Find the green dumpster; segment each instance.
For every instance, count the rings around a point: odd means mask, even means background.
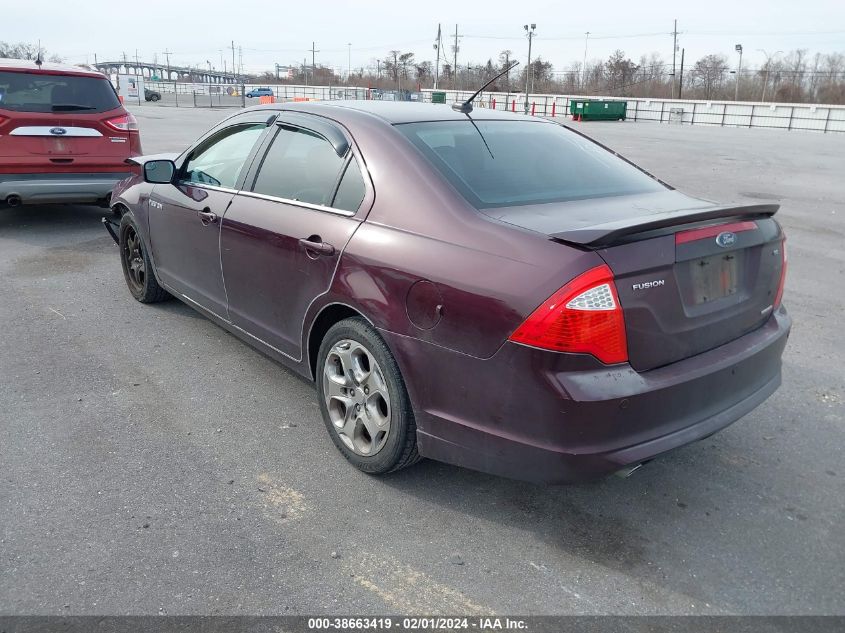
[[[575,120],[625,120],[627,109],[627,102],[615,100],[572,100],[570,103],[570,113]]]
[[[446,102],[446,93],[442,91],[437,91],[432,92],[432,96],[431,103],[443,104],[447,103]]]

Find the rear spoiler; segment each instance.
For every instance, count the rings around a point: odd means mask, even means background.
[[[552,239],[597,249],[646,237],[647,233],[652,234],[683,225],[735,218],[755,218],[770,217],[778,211],[780,204],[761,204],[759,205],[720,206],[664,212],[629,218],[622,220],[567,230],[549,235]]]

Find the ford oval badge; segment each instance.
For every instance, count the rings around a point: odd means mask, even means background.
[[[731,232],[727,231],[719,234],[716,238],[716,242],[718,246],[725,248],[729,247],[735,244],[737,239],[736,233]]]
[[[59,136],[64,135],[67,133],[67,129],[60,127],[54,127],[49,130],[50,134]]]

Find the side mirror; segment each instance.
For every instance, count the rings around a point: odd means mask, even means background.
[[[173,161],[169,160],[152,160],[145,163],[143,168],[145,181],[150,183],[159,184],[168,184],[172,182],[176,171],[176,167]]]

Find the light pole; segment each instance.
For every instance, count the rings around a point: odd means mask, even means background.
[[[582,75],[581,88],[583,94],[586,81],[586,64],[588,44],[588,40],[590,33],[589,31],[585,33],[585,46],[583,63],[582,68]]]
[[[531,51],[534,32],[536,28],[536,24],[532,23],[529,30],[529,25],[524,25],[524,28],[527,34],[529,42],[528,53],[528,64],[526,68],[526,80],[525,97],[524,112],[527,116],[529,109],[528,101],[529,95],[529,81],[531,77]]]
[[[774,53],[770,55],[763,49],[756,49],[763,53],[766,57],[766,71],[764,79],[764,84],[762,94],[761,101],[765,101],[767,86],[770,71],[771,61],[772,59],[779,54],[783,53],[783,51],[779,50]]]
[[[738,101],[738,92],[741,74],[742,66],[742,58],[743,48],[741,44],[736,44],[735,49],[739,54],[739,61],[736,78],[735,85],[735,101]]]
[[[348,66],[347,79],[347,83],[348,85],[350,80],[351,74],[351,43],[347,43],[348,49]]]
[[[438,30],[437,39],[433,47],[436,52],[436,59],[434,81],[433,88],[436,90],[438,86],[439,74],[440,51],[441,45],[441,28],[439,23],[438,26]]]

